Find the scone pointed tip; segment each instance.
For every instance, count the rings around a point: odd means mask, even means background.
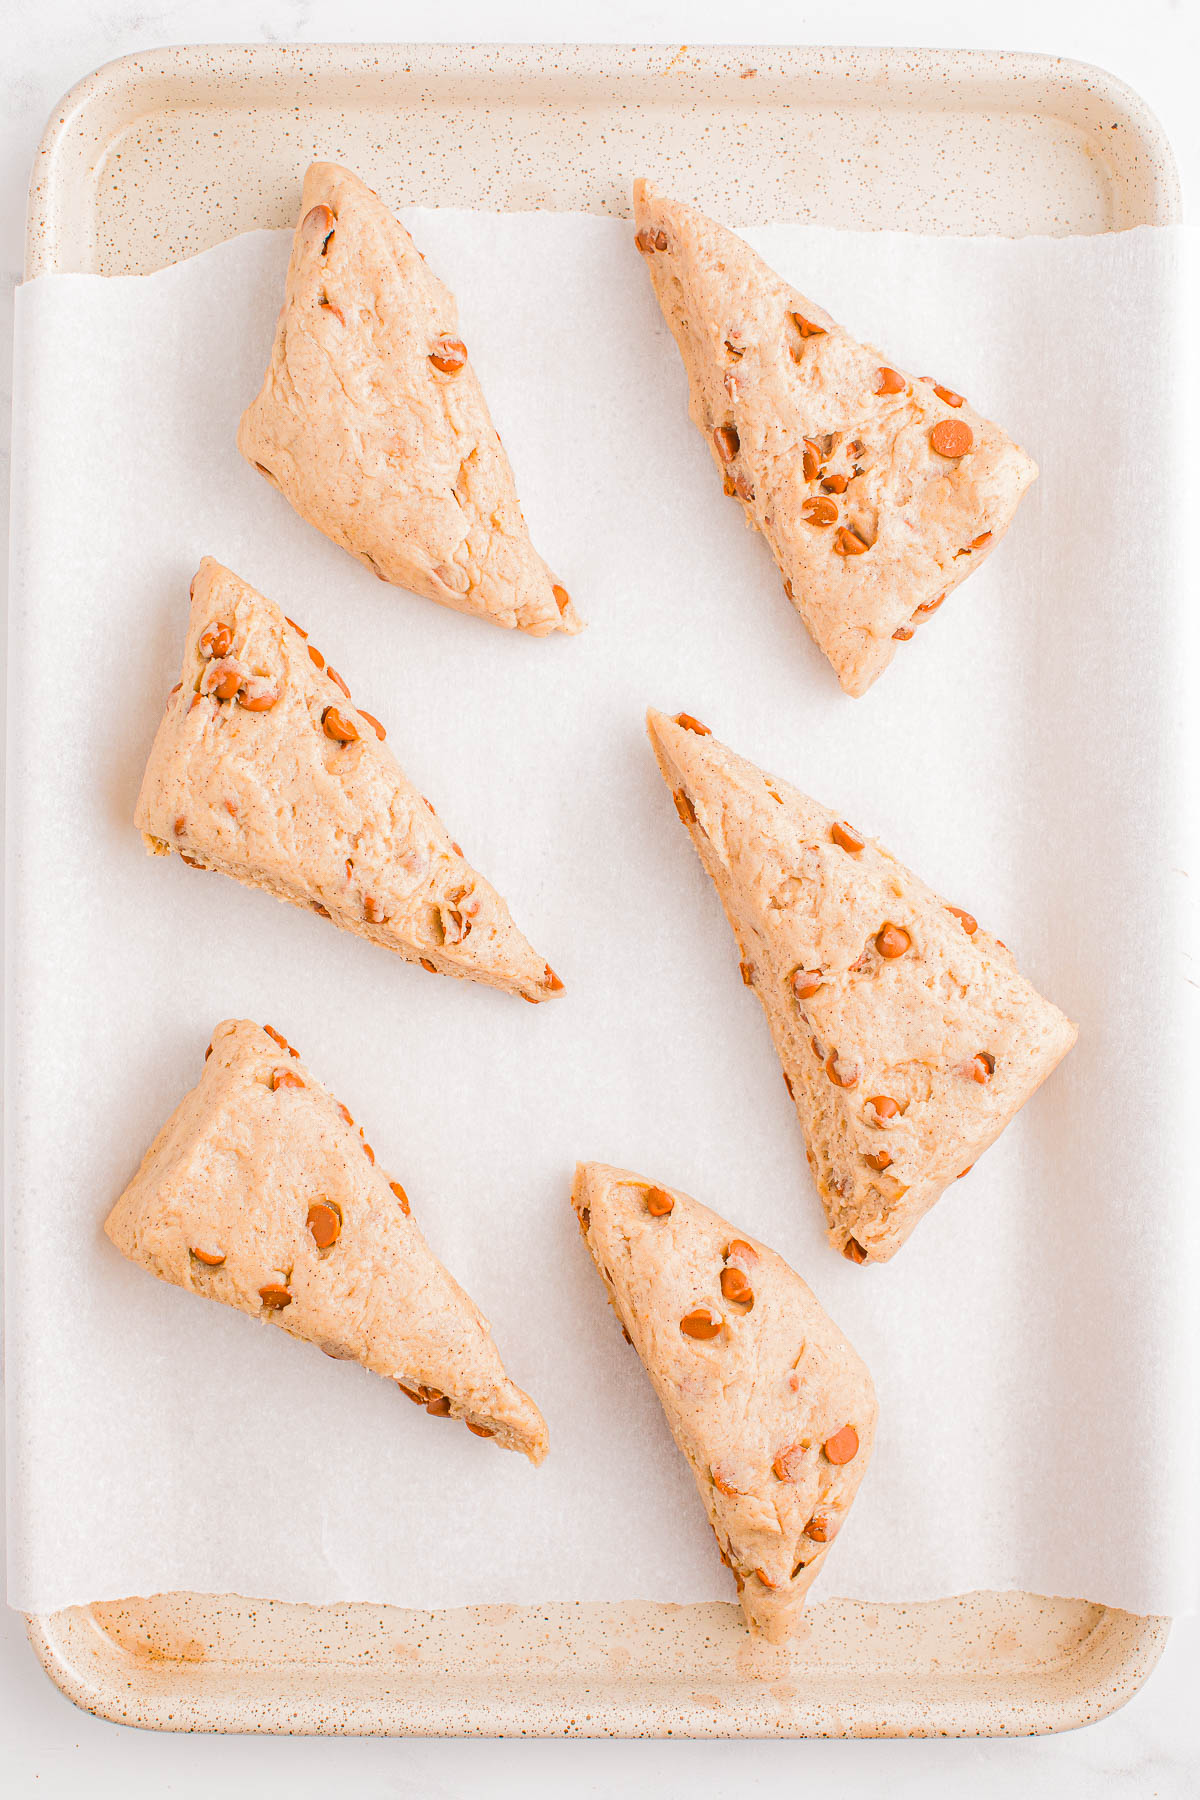
[[[540,1439],[532,1440],[525,1446],[524,1453],[534,1467],[540,1466],[544,1461],[548,1453],[548,1437],[544,1435]]]
[[[709,747],[720,748],[709,727],[692,714],[685,712],[669,715],[651,707],[647,713],[647,732],[653,753],[665,780],[672,785],[675,779],[683,780],[698,761],[701,766],[707,764]],[[689,822],[682,809],[680,817]],[[676,806],[680,810],[680,801],[677,797]]]
[[[565,984],[550,964],[546,963],[539,977],[533,985],[533,991],[523,991],[523,997],[536,1004],[559,997],[565,990]]]
[[[673,739],[678,731],[686,731],[701,737],[712,737],[711,729],[695,715],[687,711],[682,711],[669,715],[654,707],[648,707],[646,714],[647,731],[653,742],[661,742],[664,738]]]
[[[568,635],[574,635],[586,629],[586,622],[579,614],[568,590],[556,579],[552,584],[552,595],[558,610],[558,624],[542,635],[550,635],[556,630]]]
[[[657,706],[647,706],[646,711],[646,726],[652,739],[655,734],[665,733],[671,737],[671,724],[679,731],[690,731],[700,738],[712,738],[711,729],[692,713],[660,713]]]
[[[220,581],[227,577],[233,579],[231,572],[215,558],[205,553],[201,558],[189,585],[189,602],[194,602],[198,590],[202,592],[215,582]]]
[[[592,1161],[578,1161],[575,1166],[570,1198],[572,1206],[578,1210],[585,1201],[589,1190],[599,1175],[606,1171],[607,1165]]]
[[[336,180],[348,180],[357,185],[365,185],[358,176],[344,166],[332,161],[321,159],[315,159],[308,165],[303,179],[305,184],[330,184]]]
[[[308,165],[303,178],[301,210],[296,229],[300,230],[308,213],[314,205],[322,203],[329,204],[337,194],[355,196],[382,203],[378,192],[352,170],[344,165],[328,160],[315,160]],[[334,203],[331,208],[336,215],[338,206]]]

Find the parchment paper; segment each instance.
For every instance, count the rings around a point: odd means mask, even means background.
[[[817,1591],[888,1601],[1012,1586],[1166,1613],[1195,1600],[1196,999],[1194,642],[1181,520],[1196,481],[1183,415],[1181,236],[1166,230],[1018,243],[774,228],[747,233],[781,270],[899,363],[967,393],[1036,455],[1042,472],[1007,541],[859,702],[842,696],[686,416],[684,375],[625,225],[595,217],[409,214],[419,244],[451,285],[538,543],[591,625],[582,639],[531,642],[381,585],[304,523],[235,452],[236,419],[260,382],[282,289],[288,234],[252,234],[148,279],[45,277],[20,291],[10,672],[8,1042],[10,1601],[29,1611],[168,1588],[428,1606],[557,1600],[733,1598],[690,1478],[578,1237],[567,1199],[575,1159],[606,1158],[692,1192],[793,1261],[873,1368],[882,1411],[875,1460]],[[731,744],[849,816],[1014,947],[1025,971],[1081,1025],[1078,1048],[969,1178],[956,1185],[890,1266],[856,1269],[828,1249],[797,1126],[758,1005],[738,980],[735,946],[650,756],[641,721],[647,703],[694,712]],[[366,1124],[380,1161],[404,1181],[430,1243],[488,1313],[510,1371],[544,1407],[553,1448],[541,1471],[413,1408],[392,1386],[127,1265],[101,1235],[101,1222],[159,1125],[197,1077],[212,1024],[232,1014],[274,1023]],[[388,730],[399,757],[568,985],[563,1001],[539,1009],[427,974],[233,882],[148,858],[130,821],[141,770],[180,657],[190,577],[204,552],[227,562],[304,624]]]

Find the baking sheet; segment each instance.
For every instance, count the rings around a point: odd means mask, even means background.
[[[692,1191],[795,1261],[874,1368],[883,1411],[876,1460],[821,1589],[887,1601],[989,1586],[1080,1594],[1139,1611],[1180,1611],[1193,1601],[1189,1303],[1197,1262],[1187,1166],[1188,929],[1186,629],[1165,471],[1186,466],[1177,424],[1180,236],[1155,230],[1085,241],[963,242],[772,229],[749,233],[780,267],[898,360],[967,392],[1032,448],[1044,470],[1010,539],[863,702],[845,701],[784,600],[768,554],[724,502],[684,407],[683,375],[623,226],[599,219],[409,215],[423,249],[452,284],[539,542],[592,624],[573,644],[519,641],[379,586],[299,521],[237,458],[231,431],[264,363],[288,245],[264,233],[142,282],[44,278],[21,293],[10,773],[10,1139],[11,1601],[29,1610],[169,1587],[432,1606],[498,1600],[725,1597],[702,1511],[575,1234],[565,1197],[575,1156],[605,1156]],[[646,701],[696,711],[732,743],[848,813],[1015,946],[1026,970],[1081,1023],[1081,1045],[1025,1115],[886,1269],[855,1270],[828,1251],[767,1032],[640,733]],[[539,1473],[416,1414],[389,1388],[127,1268],[98,1234],[106,1208],[197,1068],[212,1022],[230,1012],[270,1019],[368,1124],[379,1158],[405,1181],[429,1240],[489,1313],[510,1369],[547,1411],[553,1454]],[[536,1011],[407,969],[234,885],[147,862],[127,818],[162,699],[177,674],[189,574],[206,550],[239,569],[312,631],[569,988],[561,1004]]]

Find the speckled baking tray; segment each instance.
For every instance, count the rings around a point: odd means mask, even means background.
[[[304,166],[315,156],[348,162],[397,203],[626,213],[632,174],[644,172],[738,223],[789,220],[849,227],[1016,235],[1090,233],[1177,221],[1182,210],[1170,146],[1140,98],[1104,72],[1056,59],[999,53],[785,48],[225,46],[161,50],[117,61],[80,82],[54,111],[37,158],[31,189],[26,272],[147,273],[247,229],[292,224]],[[1077,1726],[1113,1711],[1134,1693],[1161,1654],[1170,1623],[1078,1600],[980,1591],[918,1606],[818,1600],[797,1643],[779,1649],[750,1640],[734,1604],[489,1606],[426,1613],[361,1603],[320,1607],[182,1592],[72,1608],[28,1620],[30,1640],[51,1678],[82,1707],[115,1720],[159,1729],[328,1733],[683,1736],[1029,1734]]]

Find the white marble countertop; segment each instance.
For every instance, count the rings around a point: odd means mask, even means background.
[[[1200,1620],[1178,1622],[1159,1667],[1128,1706],[1108,1720],[1063,1736],[1012,1741],[642,1742],[188,1738],[137,1732],[81,1714],[46,1680],[29,1649],[19,1615],[0,1609],[0,1758],[5,1794],[55,1797],[250,1796],[286,1791],[297,1800],[351,1789],[362,1797],[550,1796],[780,1794],[819,1783],[846,1800],[878,1794],[1052,1800],[1093,1795],[1181,1800],[1200,1791]],[[0,0],[6,55],[8,104],[0,121],[0,239],[4,336],[11,333],[12,291],[21,271],[25,196],[33,152],[54,102],[83,74],[118,55],[159,45],[213,41],[554,41],[910,44],[1031,50],[1071,57],[1106,67],[1134,86],[1157,113],[1175,144],[1191,220],[1200,188],[1200,131],[1196,123],[1195,76],[1200,64],[1200,5],[1186,0],[1009,0],[1001,10],[949,0],[902,0],[845,11],[800,0],[743,0],[734,10],[710,0],[577,0],[569,7],[546,0],[463,0],[434,11],[411,0],[137,0]],[[7,467],[9,390],[5,356],[2,449]]]

